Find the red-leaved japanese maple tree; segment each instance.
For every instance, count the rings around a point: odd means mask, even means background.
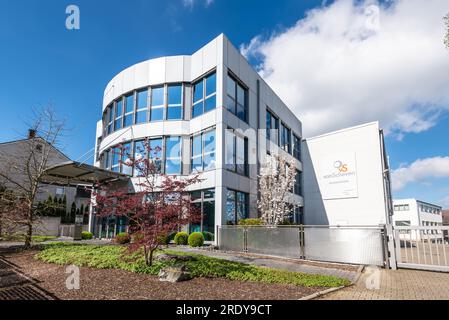
[[[188,191],[188,187],[201,181],[198,175],[187,177],[179,177],[160,174],[160,148],[152,149],[147,140],[141,150],[136,150],[135,157],[131,157],[128,150],[122,146],[116,150],[118,156],[125,160],[120,161],[121,165],[129,168],[128,172],[134,172],[137,182],[132,186],[120,187],[113,183],[98,185],[94,194],[93,204],[97,217],[106,218],[111,216],[127,218],[129,224],[128,231],[133,240],[129,247],[133,251],[143,248],[146,264],[152,266],[154,253],[161,245],[166,243],[167,236],[173,232],[179,231],[181,227],[191,223],[198,223],[201,218],[201,212],[191,203]]]

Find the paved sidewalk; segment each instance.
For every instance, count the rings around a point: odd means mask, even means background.
[[[394,271],[394,270],[379,269],[378,273],[373,272],[368,269],[362,275],[355,285],[326,295],[319,298],[325,300],[449,300],[449,273],[442,273],[402,269]],[[376,287],[379,289],[367,289]]]
[[[248,264],[283,270],[306,273],[310,274],[329,275],[347,279],[352,282],[356,281],[359,272],[350,270],[340,269],[335,263],[335,268],[323,267],[312,265],[308,265],[306,261],[303,260],[299,261],[295,261],[291,259],[271,258],[263,256],[259,257],[252,255],[247,255],[235,253],[236,254],[213,251],[210,251],[185,247],[177,247],[172,250],[190,252],[200,254],[211,257]]]

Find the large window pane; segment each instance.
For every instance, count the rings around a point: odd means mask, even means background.
[[[162,138],[158,139],[153,139],[149,141],[150,154],[149,157],[152,161],[153,164],[154,162],[156,172],[161,172],[162,166],[161,167],[162,162],[162,158],[163,142]]]
[[[182,103],[182,85],[172,85],[168,86],[168,105],[181,105]]]
[[[131,113],[124,116],[124,127],[127,127],[133,125],[133,113]]]
[[[215,233],[215,202],[213,201],[205,201],[203,204],[203,231],[209,232],[211,233]]]
[[[245,139],[238,136],[236,136],[236,156],[237,172],[242,175],[246,174],[245,165],[246,164],[245,157]]]
[[[126,101],[125,112],[128,113],[133,112],[134,110],[134,96],[135,95],[131,94],[127,96],[126,97]]]
[[[182,120],[182,107],[178,106],[179,107],[168,107],[167,112],[167,120]]]
[[[199,101],[203,99],[203,80],[202,80],[193,85],[193,101],[194,103]]]
[[[130,157],[132,155],[131,144],[132,143],[127,143],[123,145],[122,152],[122,173],[130,175],[132,175],[132,165]]]
[[[192,172],[198,172],[202,171],[203,162],[202,155],[202,139],[201,135],[197,135],[192,138],[192,150],[191,155],[192,153],[191,164],[191,168]]]
[[[145,108],[144,110],[138,111],[136,113],[136,118],[135,123],[137,124],[146,123],[147,121],[147,111]]]
[[[206,99],[204,106],[204,112],[207,112],[215,109],[216,107],[216,95],[214,95]]]
[[[163,120],[164,110],[164,108],[162,107],[157,107],[159,108],[152,107],[151,110],[150,121],[159,121]]]
[[[181,137],[167,137],[166,140],[166,174],[181,174]]]
[[[147,101],[148,103],[148,91],[146,88],[145,90],[139,91],[137,94],[137,109],[141,109],[149,107],[148,106]]]
[[[210,170],[215,168],[215,130],[211,131],[210,131],[203,134],[204,140],[204,170]]]
[[[225,160],[226,168],[230,170],[235,171],[236,167],[234,153],[235,155],[235,136],[231,130],[226,130],[225,139],[226,147]]]
[[[146,158],[147,156],[147,149],[146,144],[144,140],[139,140],[134,142],[134,158],[136,162],[134,173],[134,176],[141,176],[144,174],[145,168],[145,164],[142,160]]]
[[[232,225],[236,224],[236,204],[235,191],[229,190],[227,192],[226,212],[226,224],[228,225]]]
[[[216,91],[216,75],[215,73],[210,75],[206,78],[206,97],[212,95],[210,94],[214,94]]]
[[[119,99],[116,104],[116,118],[120,117],[123,113],[123,100],[121,99]]]
[[[152,93],[151,106],[163,106],[164,104],[164,87],[154,87],[156,88],[152,88]]]
[[[192,115],[193,118],[197,117],[203,114],[203,103],[201,102],[199,103],[198,103],[193,106]]]
[[[237,85],[237,102],[242,105],[245,105],[245,90],[239,85]]]
[[[246,219],[247,217],[247,194],[241,192],[237,192],[236,194],[237,198],[237,210],[236,214],[237,222],[242,219]]]
[[[227,80],[227,94],[235,100],[236,90],[236,84],[234,80],[228,75]]]

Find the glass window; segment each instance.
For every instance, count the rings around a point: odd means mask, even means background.
[[[182,118],[182,85],[169,85],[168,88],[168,103],[167,116],[167,120],[181,120]]]
[[[151,89],[151,108],[150,121],[159,121],[164,119],[164,87],[156,87]]]
[[[228,170],[235,171],[236,167],[235,160],[234,154],[235,156],[235,136],[231,129],[227,129],[229,130],[226,130],[225,138],[226,146],[226,151],[225,155],[226,167]]]
[[[239,136],[234,133],[232,129],[228,129],[225,134],[226,150],[225,155],[226,167],[227,169],[238,173],[244,175],[248,175],[247,164],[247,142],[246,138]]]
[[[163,139],[161,138],[157,138],[159,139],[153,139],[149,140],[149,153],[150,151],[149,157],[151,161],[151,163],[153,163],[155,167],[155,172],[161,173],[162,171],[162,157],[163,143]]]
[[[248,199],[248,194],[246,193],[230,190],[228,190],[227,193],[226,222],[229,225],[234,225],[238,224],[238,220],[245,219],[249,216]]]
[[[126,96],[125,101],[126,101],[125,110],[126,113],[129,113],[134,111],[134,94],[129,94],[131,95]]]
[[[166,163],[165,168],[165,174],[181,174],[181,137],[166,137],[166,152],[165,159]]]
[[[135,165],[134,176],[143,176],[146,168],[145,167],[145,163],[142,162],[144,161],[139,161],[147,158],[147,148],[145,140],[139,140],[134,142],[134,160],[136,161]]]
[[[128,175],[132,175],[133,168],[130,157],[132,155],[131,142],[124,144],[122,148],[122,168],[121,172]]]
[[[111,105],[107,107],[107,115],[108,121],[107,130],[107,134],[111,134],[113,132],[113,128],[114,114],[113,105]]]
[[[296,175],[294,189],[294,193],[301,196],[301,172],[298,170],[296,170]]]
[[[112,153],[111,158],[112,156],[111,170],[115,172],[120,172],[120,155],[121,151],[120,148],[116,147],[114,148],[112,148]]]
[[[137,93],[137,109],[135,123],[137,124],[146,123],[147,121],[148,100],[148,91],[149,90],[145,89],[138,92]]]
[[[230,112],[234,114],[243,121],[247,122],[247,91],[241,84],[228,74],[227,81],[227,108]]]
[[[123,100],[121,99],[116,102],[115,111],[115,117],[114,130],[116,131],[122,128],[122,124],[123,106]]]
[[[203,134],[204,142],[204,170],[210,170],[215,168],[215,130],[212,130],[207,132]]]
[[[202,162],[202,138],[201,134],[196,136],[192,137],[191,145],[192,150],[191,155],[192,153],[191,160],[191,171],[194,172],[198,172],[202,171],[202,167],[203,163]]]
[[[301,160],[301,139],[297,136],[294,133],[293,136],[293,155],[297,160]]]
[[[204,113],[216,109],[216,75],[217,74],[213,73],[193,84],[193,99],[192,114],[192,118],[198,117]]]
[[[285,151],[289,153],[291,153],[291,130],[284,126],[284,124],[282,124],[281,127],[281,148]]]

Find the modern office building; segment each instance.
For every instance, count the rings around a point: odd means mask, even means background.
[[[395,226],[442,226],[443,222],[442,207],[434,204],[429,203],[414,199],[393,199],[394,213],[393,220]]]
[[[301,160],[301,150],[302,126],[300,121],[265,82],[223,34],[191,55],[163,57],[142,62],[132,66],[116,75],[105,88],[102,110],[102,118],[97,124],[95,166],[129,175],[129,183],[138,188],[135,175],[128,167],[120,165],[120,157],[117,148],[120,144],[137,157],[143,148],[143,142],[148,139],[151,149],[158,150],[157,156],[160,173],[185,177],[200,171],[203,181],[191,189],[192,200],[200,205],[203,215],[201,224],[189,227],[191,231],[203,230],[214,233],[219,225],[235,224],[242,218],[257,217],[258,181],[258,172],[265,161],[268,153],[280,152],[296,159],[297,184],[290,198],[296,207],[294,220],[298,222],[303,203],[301,180],[302,165]],[[116,218],[96,219],[94,214],[91,218],[91,229],[98,237],[111,237],[115,234],[126,229],[126,222]]]
[[[305,139],[303,143],[304,187],[305,208],[304,213],[304,223],[308,225],[352,225],[377,226],[381,224],[389,224],[393,215],[390,185],[390,177],[388,160],[385,147],[383,132],[376,121]]]

